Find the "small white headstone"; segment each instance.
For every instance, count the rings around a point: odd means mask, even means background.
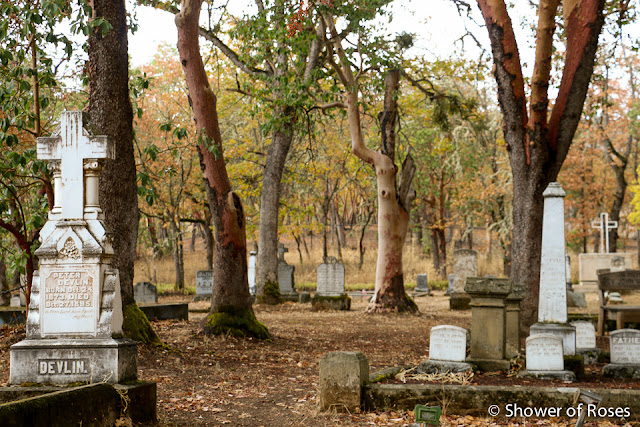
[[[332,259],[327,261],[328,262],[319,265],[317,271],[317,293],[320,295],[342,295],[345,291],[345,272],[344,265],[336,260]]]
[[[460,327],[449,325],[442,325],[431,328],[429,350],[429,360],[436,360],[460,362],[464,362],[466,357],[466,346],[467,330]]]
[[[596,333],[595,328],[591,322],[585,321],[575,321],[570,324],[576,328],[576,350],[589,349],[596,349]]]
[[[21,307],[20,301],[20,297],[16,295],[15,295],[11,297],[10,302],[10,307]]]
[[[529,371],[560,371],[564,370],[563,340],[560,336],[549,334],[538,334],[529,336],[526,340],[526,369]]]
[[[250,291],[251,294],[256,294],[256,261],[257,259],[256,252],[252,251],[250,253],[248,265],[248,279]]]
[[[214,282],[213,274],[213,270],[204,270],[196,272],[196,295],[204,295],[209,296],[211,295]]]
[[[636,365],[640,364],[640,330],[630,329],[622,329],[610,332],[610,339],[611,361],[612,364],[625,364]]]

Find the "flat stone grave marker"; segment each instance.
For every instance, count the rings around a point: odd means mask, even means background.
[[[597,347],[596,342],[596,333],[594,325],[590,322],[586,321],[575,321],[570,324],[576,328],[576,350],[594,349]]]
[[[196,272],[196,299],[206,299],[211,297],[213,285],[214,283],[213,270],[202,270]]]
[[[157,292],[157,287],[149,282],[138,282],[134,287],[134,298],[138,304],[145,303],[158,303]]]
[[[332,257],[328,257],[325,263],[319,265],[317,271],[317,291],[318,295],[331,296],[343,295],[345,292],[345,270],[344,265]]]
[[[528,337],[526,341],[526,367],[527,371],[564,371],[564,366],[563,347],[562,338],[556,335],[548,334],[536,334]]]
[[[460,327],[449,325],[442,325],[431,328],[429,351],[429,360],[437,360],[459,362],[464,362],[466,355],[466,346],[467,330]]]
[[[611,361],[612,364],[621,364],[640,365],[640,331],[633,329],[620,329],[610,333],[610,339]]]

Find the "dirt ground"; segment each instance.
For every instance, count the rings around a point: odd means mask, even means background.
[[[259,320],[266,324],[275,338],[270,342],[222,337],[207,337],[201,334],[201,321],[206,313],[190,313],[190,321],[154,321],[153,326],[169,349],[139,347],[139,378],[157,382],[159,426],[408,426],[414,422],[413,411],[339,414],[320,413],[317,409],[318,361],[327,352],[337,350],[362,352],[369,358],[371,372],[392,366],[416,365],[427,356],[429,331],[432,326],[447,324],[470,328],[470,312],[453,312],[448,309],[448,298],[436,291],[436,296],[416,298],[420,311],[420,315],[364,315],[365,301],[355,297],[350,312],[313,312],[309,304],[286,303],[275,307],[258,305],[254,307]],[[445,426],[571,426],[576,420],[545,419],[541,420],[479,418],[458,416],[447,412],[446,407],[440,422]],[[9,376],[9,345],[24,338],[24,327],[0,327],[0,384],[6,384]],[[514,378],[476,375],[469,382],[480,384],[514,384]],[[590,386],[640,388],[640,381],[609,381]],[[604,422],[584,424],[590,426],[640,426],[638,422],[616,423]],[[207,309],[208,303],[192,303],[191,308]],[[586,378],[592,382],[599,376],[592,370]],[[554,386],[567,386],[559,381]],[[171,297],[164,300],[175,300],[180,297]]]

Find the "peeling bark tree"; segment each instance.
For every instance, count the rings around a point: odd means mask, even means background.
[[[528,114],[523,77],[516,40],[504,0],[477,0],[485,21],[491,43],[500,106],[504,116],[504,134],[513,175],[513,194],[512,282],[526,290],[526,297],[522,303],[521,327],[525,330],[537,320],[541,247],[543,200],[542,193],[548,184],[556,179],[570,146],[581,115],[588,87],[593,70],[599,35],[602,29],[604,0],[563,0],[564,25],[567,42],[564,64],[558,67],[563,73],[556,101],[549,118],[548,98],[555,20],[560,0],[540,0],[534,70],[531,82],[530,112]]]
[[[188,88],[189,98],[199,136],[198,151],[208,200],[215,228],[214,278],[210,313],[206,318],[205,333],[241,336],[252,336],[266,339],[270,337],[266,327],[257,321],[253,312],[248,283],[246,248],[246,225],[243,207],[239,196],[232,191],[225,164],[216,104],[216,97],[209,84],[200,53],[198,36],[199,30],[198,25],[202,0],[182,0],[181,10],[176,16],[175,22],[178,30],[178,49]]]
[[[412,157],[408,154],[402,167],[402,174],[399,187],[396,186],[397,167],[394,163],[395,151],[395,130],[397,123],[397,112],[396,95],[398,90],[400,70],[393,70],[388,73],[385,80],[385,89],[384,110],[380,117],[382,138],[381,151],[375,151],[368,148],[363,140],[358,101],[358,86],[347,56],[341,44],[341,39],[335,27],[333,17],[325,15],[325,23],[331,34],[331,40],[326,40],[331,64],[347,91],[347,108],[353,153],[364,162],[373,166],[376,174],[378,195],[378,247],[375,292],[366,311],[370,313],[396,311],[401,312],[405,311],[416,312],[418,307],[406,294],[404,288],[402,262],[402,254],[409,221],[409,206],[415,194],[412,188],[412,181],[415,170]],[[341,67],[333,59],[334,51],[337,52]]]
[[[123,326],[126,335],[139,341],[157,342],[158,339],[145,315],[140,311],[134,299],[133,290],[134,261],[137,238],[139,213],[138,208],[136,174],[133,147],[133,112],[129,96],[128,75],[128,47],[125,3],[117,0],[94,0],[89,2],[95,18],[101,17],[110,23],[113,28],[103,35],[101,28],[95,28],[89,35],[88,44],[89,64],[88,62],[89,99],[88,110],[92,126],[97,130],[97,134],[112,136],[115,143],[115,160],[106,163],[100,179],[101,206],[104,210],[106,228],[113,237],[114,254],[111,265],[119,270],[123,308],[125,318]]]

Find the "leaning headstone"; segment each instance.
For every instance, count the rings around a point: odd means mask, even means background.
[[[566,194],[558,182],[551,182],[543,193],[544,201],[540,278],[538,313],[538,322],[530,327],[530,336],[538,334],[554,334],[562,337],[564,349],[564,355],[575,355],[575,328],[567,323],[567,303],[565,243],[564,216],[564,198]]]
[[[431,328],[429,348],[429,359],[421,362],[417,369],[418,373],[425,373],[462,372],[471,371],[472,367],[469,363],[465,363],[466,354],[467,330],[460,327],[449,325],[442,325]]]
[[[468,294],[465,293],[464,288],[468,277],[477,277],[477,254],[475,251],[468,249],[459,249],[454,252],[453,271],[454,276],[453,291],[450,296],[450,309],[463,310],[469,309],[470,298]]]
[[[610,347],[611,363],[607,365],[603,368],[603,375],[608,377],[640,379],[640,330],[630,329],[621,329],[610,332]]]
[[[585,364],[592,364],[596,363],[600,351],[597,347],[596,342],[596,331],[594,325],[588,321],[576,321],[569,323],[576,328],[576,354],[583,356]]]
[[[10,384],[33,383],[68,384],[78,382],[104,382],[117,383],[137,379],[137,343],[131,340],[111,338],[122,333],[123,318],[118,270],[111,267],[111,260],[114,252],[108,236],[98,198],[99,175],[105,159],[114,159],[114,143],[106,136],[92,136],[83,126],[82,112],[63,112],[58,128],[52,137],[37,138],[37,158],[48,161],[53,177],[55,192],[54,205],[40,234],[41,245],[35,252],[40,268],[33,276],[30,302],[26,328],[26,339],[11,347]]]
[[[312,308],[315,310],[325,309],[344,310],[350,310],[351,298],[345,293],[345,272],[344,265],[334,257],[326,257],[324,263],[319,265],[317,271],[317,285],[316,292],[312,299]]]
[[[195,301],[209,300],[211,298],[213,287],[214,281],[213,270],[202,270],[196,272],[196,294],[194,300]]]
[[[138,282],[134,287],[134,298],[138,304],[158,303],[157,292],[157,287],[149,282]]]
[[[560,336],[549,334],[539,334],[529,336],[526,341],[526,370],[522,371],[517,375],[520,377],[531,377],[543,379],[559,379],[565,381],[571,381],[575,380],[575,375],[572,371],[564,370],[563,340]]]
[[[429,287],[427,278],[427,274],[418,274],[417,277],[417,283],[416,287],[414,291],[414,296],[420,296],[429,295],[431,291]]]
[[[251,251],[250,253],[248,265],[248,275],[249,289],[251,294],[254,295],[256,294],[256,267],[257,255],[255,251]]]

